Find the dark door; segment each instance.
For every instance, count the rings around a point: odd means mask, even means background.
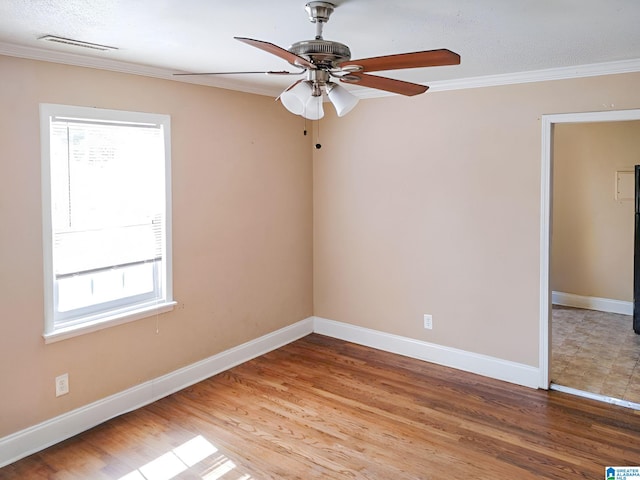
[[[635,218],[634,241],[634,288],[633,311],[633,326],[635,333],[640,334],[640,165],[635,165]]]

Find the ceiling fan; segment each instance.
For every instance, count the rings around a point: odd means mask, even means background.
[[[284,59],[300,71],[233,72],[189,73],[175,75],[206,75],[260,73],[271,75],[301,75],[306,73],[306,79],[299,80],[287,88],[278,98],[289,111],[312,120],[321,119],[324,114],[322,103],[324,92],[334,105],[339,116],[343,116],[354,108],[359,99],[331,79],[345,83],[367,87],[408,96],[424,93],[430,87],[419,84],[369,74],[368,72],[449,65],[456,65],[460,63],[460,56],[456,53],[446,49],[423,51],[352,60],[349,47],[341,43],[324,39],[322,35],[324,26],[335,9],[335,5],[325,1],[310,1],[305,7],[310,21],[316,25],[315,39],[296,42],[287,49],[268,42],[242,37],[234,37],[235,39]]]

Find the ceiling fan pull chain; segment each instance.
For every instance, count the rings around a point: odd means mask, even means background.
[[[315,122],[317,127],[315,128],[317,129],[316,134],[317,143],[315,144],[315,148],[317,149],[321,149],[322,147],[321,143],[320,142],[320,120],[318,120]]]

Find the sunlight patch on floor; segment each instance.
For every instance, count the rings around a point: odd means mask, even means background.
[[[211,457],[218,452],[217,448],[202,436],[199,435],[124,476],[119,480],[170,480],[207,458],[213,462],[201,478],[205,480],[217,480],[236,469],[236,464],[225,456],[221,454],[215,459]],[[251,475],[242,475],[236,480],[251,480]]]

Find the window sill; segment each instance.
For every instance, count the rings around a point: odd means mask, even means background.
[[[177,302],[172,301],[162,303],[153,305],[107,317],[101,318],[94,321],[85,322],[81,324],[66,327],[58,328],[51,332],[47,332],[42,335],[46,344],[53,343],[85,334],[93,332],[156,315],[173,310]]]

